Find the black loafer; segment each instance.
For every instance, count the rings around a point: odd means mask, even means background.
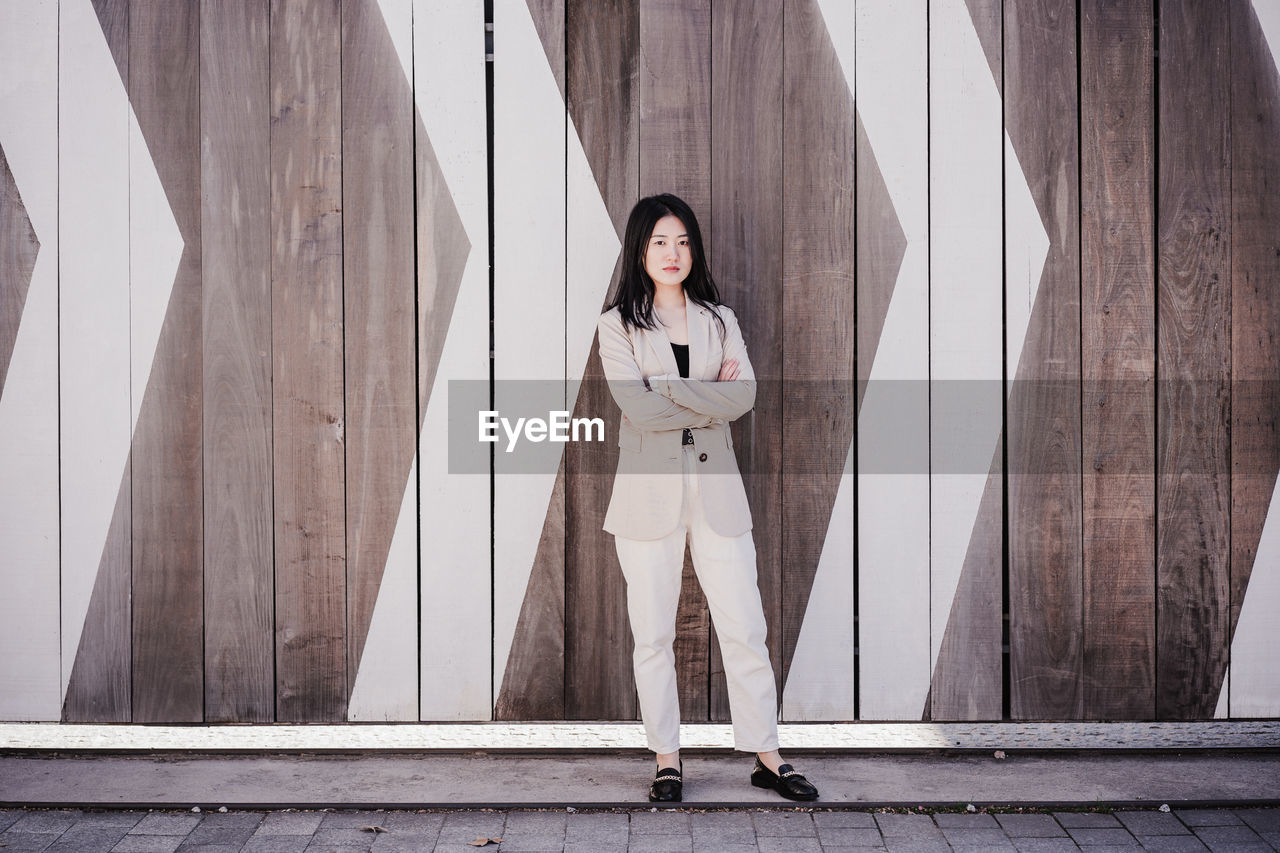
[[[751,777],[752,786],[774,790],[785,798],[798,801],[812,801],[818,798],[818,790],[803,775],[794,770],[790,764],[781,764],[777,775],[763,765],[758,756]]]
[[[682,761],[680,769],[674,768],[662,768],[657,771],[649,792],[649,802],[682,802]]]

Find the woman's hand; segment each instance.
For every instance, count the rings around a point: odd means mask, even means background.
[[[737,379],[739,374],[739,362],[735,359],[730,359],[723,362],[718,377],[717,381],[732,381]]]

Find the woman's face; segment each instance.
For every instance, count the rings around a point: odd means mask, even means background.
[[[680,287],[691,271],[692,260],[690,242],[682,221],[673,215],[667,215],[656,223],[644,254],[644,269],[657,287]]]

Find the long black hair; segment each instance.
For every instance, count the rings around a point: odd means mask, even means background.
[[[644,259],[650,238],[658,221],[669,214],[678,218],[684,226],[690,242],[691,270],[682,284],[686,298],[698,305],[710,308],[723,335],[725,325],[715,307],[721,304],[718,291],[707,264],[699,225],[692,208],[675,195],[665,193],[640,199],[630,212],[623,243],[622,254],[623,259],[618,290],[607,309],[618,308],[625,327],[641,327],[652,330],[656,328],[653,306],[655,286],[644,268]]]

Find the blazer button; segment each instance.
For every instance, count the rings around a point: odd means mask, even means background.
[[[707,462],[708,457],[707,453],[703,452],[705,453],[701,453],[699,457],[699,461],[703,462]]]

